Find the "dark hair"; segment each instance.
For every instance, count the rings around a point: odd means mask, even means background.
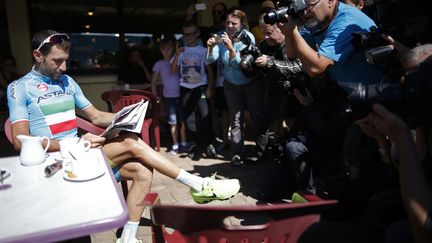
[[[39,46],[45,39],[51,35],[58,34],[60,33],[56,31],[49,29],[44,29],[46,30],[41,30],[35,33],[32,39],[32,40],[31,44],[32,50],[36,50]],[[43,55],[47,55],[51,50],[52,44],[49,43],[45,43],[39,50]],[[62,41],[62,43],[58,46],[62,49],[67,52],[69,52],[70,46],[71,45],[70,41]]]
[[[176,41],[176,39],[174,35],[172,34],[164,34],[164,38],[161,40],[160,45],[163,46],[161,45],[171,44],[175,45]]]

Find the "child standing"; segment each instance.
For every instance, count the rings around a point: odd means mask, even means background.
[[[188,136],[189,140],[196,141],[198,146],[193,149],[188,155],[198,161],[203,149],[207,157],[216,157],[216,152],[212,143],[214,139],[212,128],[211,113],[208,100],[213,92],[213,71],[210,65],[205,65],[206,53],[206,48],[198,44],[199,29],[195,22],[191,21],[186,21],[182,27],[183,33],[184,47],[177,45],[176,51],[171,66],[172,73],[180,73],[180,89],[185,116],[186,127],[188,130]]]
[[[155,63],[153,69],[153,75],[151,85],[153,94],[157,96],[156,83],[159,78],[162,80],[163,86],[163,95],[165,107],[168,114],[168,122],[170,126],[170,131],[173,143],[171,150],[171,154],[177,154],[180,148],[186,148],[187,144],[186,139],[186,132],[184,120],[184,116],[180,94],[180,77],[178,73],[172,73],[170,70],[170,61],[174,52],[174,44],[171,39],[165,38],[160,42],[160,50],[164,58]],[[181,144],[178,143],[178,124],[180,124],[180,132]]]

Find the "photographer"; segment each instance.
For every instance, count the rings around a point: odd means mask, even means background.
[[[291,87],[285,87],[291,84],[290,80],[294,74],[301,72],[301,63],[298,58],[291,60],[286,53],[284,47],[285,37],[276,24],[272,25],[264,23],[263,16],[265,15],[261,15],[259,20],[260,28],[265,35],[265,39],[259,43],[259,50],[261,51],[262,55],[257,58],[254,63],[256,66],[263,70],[267,81],[266,84],[268,87],[268,97],[260,114],[259,124],[257,129],[262,130],[266,130],[275,119],[280,118],[287,118],[291,116],[296,106],[298,109],[298,103],[294,97],[287,94]]]
[[[397,167],[402,191],[402,196],[416,237],[419,242],[427,242],[422,238],[425,234],[429,236],[432,229],[431,223],[423,223],[428,215],[426,208],[431,207],[430,200],[428,204],[424,204],[424,200],[431,195],[426,193],[425,197],[419,198],[418,190],[411,191],[408,187],[412,187],[415,184],[411,184],[415,179],[424,190],[431,185],[431,177],[432,171],[430,153],[432,149],[430,139],[432,135],[430,127],[432,120],[429,112],[430,108],[430,96],[432,92],[430,82],[432,78],[432,73],[430,70],[432,64],[431,60],[424,62],[432,56],[432,45],[428,44],[416,47],[405,54],[401,59],[405,72],[400,84],[396,83],[395,87],[402,90],[401,97],[397,96],[398,92],[388,92],[385,88],[373,97],[369,96],[362,99],[362,103],[369,103],[376,102],[384,104],[399,114],[402,114],[405,121],[413,127],[416,126],[416,132],[415,141],[417,152],[410,145],[412,138],[408,128],[402,120],[388,111],[382,105],[374,105],[373,112],[368,117],[361,119],[356,122],[364,132],[371,131],[375,134],[375,138],[387,136],[395,147],[399,155]],[[412,241],[411,234],[406,221],[401,220],[394,223],[389,226],[386,233],[387,242],[405,242]],[[426,176],[428,185],[421,185],[423,178],[408,178],[409,174],[415,172],[420,177]],[[410,165],[407,165],[407,156],[411,157],[410,159]],[[382,154],[390,154],[388,150]],[[410,166],[409,171],[405,168]],[[411,167],[420,166],[416,169]]]
[[[303,70],[307,72],[311,77],[319,76],[328,70],[333,79],[340,83],[377,83],[383,76],[383,71],[380,65],[372,64],[368,64],[365,59],[364,54],[361,50],[354,49],[352,42],[352,33],[361,31],[368,32],[375,24],[371,19],[359,10],[349,6],[336,0],[306,0],[306,6],[294,13],[295,17],[288,15],[285,16],[287,22],[282,24],[281,30],[285,34],[286,38],[285,46],[290,57],[299,57],[303,66]],[[301,34],[294,20],[303,24],[302,32]],[[311,47],[305,39],[312,41]],[[317,46],[315,50],[312,46]]]
[[[230,115],[231,135],[231,165],[236,166],[243,166],[244,124],[244,113],[247,106],[252,116],[253,123],[255,123],[260,109],[265,99],[265,85],[260,79],[260,74],[249,77],[245,76],[240,67],[240,52],[246,45],[239,41],[235,41],[236,34],[242,32],[250,38],[254,45],[254,37],[247,29],[247,16],[243,11],[233,8],[228,11],[226,22],[226,31],[220,37],[216,36],[212,37],[207,40],[207,63],[212,63],[218,60],[222,61],[224,67],[223,72],[225,78],[224,89]],[[261,154],[267,142],[267,135],[265,131],[264,133],[255,134],[257,147],[256,145],[257,154]]]
[[[321,77],[316,77],[306,82],[306,87],[303,93],[294,88],[293,94],[298,100],[302,107],[298,115],[296,116],[294,125],[291,129],[286,142],[285,148],[292,165],[292,169],[297,180],[297,186],[301,189],[305,189],[313,193],[316,192],[314,178],[318,177],[323,178],[339,174],[342,167],[340,158],[342,146],[346,131],[350,124],[350,122],[344,114],[347,98],[346,93],[331,79],[326,74]]]

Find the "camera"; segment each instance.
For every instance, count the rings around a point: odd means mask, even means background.
[[[223,42],[221,36],[219,36],[216,34],[212,34],[212,37],[214,37],[216,41],[217,44],[223,44]]]
[[[241,60],[239,64],[245,76],[250,77],[255,75],[257,70],[255,70],[254,66],[254,62],[257,58],[261,56],[262,54],[258,47],[253,44],[251,39],[246,32],[247,31],[241,30],[234,35],[233,39],[240,41],[247,46],[241,50],[240,51]]]
[[[390,63],[395,61],[398,60],[397,51],[398,50],[394,49],[390,46],[382,46],[378,47],[372,48],[366,51],[365,50],[366,61],[370,64],[381,64]]]
[[[306,90],[307,85],[306,85],[309,80],[309,76],[306,73],[302,72],[297,72],[299,73],[294,73],[290,78],[289,80],[279,81],[279,82],[282,86],[284,90],[291,93],[296,89],[303,95],[305,96],[307,95]]]
[[[401,68],[401,65],[397,54],[397,50],[390,46],[390,42],[382,37],[382,31],[374,26],[370,28],[370,32],[354,32],[352,35],[352,43],[355,49],[363,51],[364,50],[366,61],[370,64],[379,64],[383,66],[386,72],[386,73],[390,73]]]
[[[352,33],[352,42],[353,46],[357,49],[365,49],[383,46],[392,44],[382,37],[382,35],[381,31],[377,28],[373,26],[372,28],[371,26],[370,32],[356,32]]]
[[[240,66],[242,69],[243,70],[251,70],[256,59],[262,55],[261,50],[260,52],[259,48],[252,44],[250,44],[240,51],[241,57]]]
[[[419,126],[432,125],[432,72],[430,71],[432,67],[432,61],[428,61],[416,69],[403,74],[399,73],[388,75],[378,84],[372,85],[365,85],[361,84],[348,95],[348,106],[347,111],[354,120],[357,120],[365,117],[369,114],[371,107],[374,103],[380,103],[388,109],[401,117],[412,127]]]
[[[292,16],[292,17],[296,17],[298,12],[305,10],[305,9],[309,7],[305,0],[285,0],[283,1],[279,1],[277,4],[278,8],[269,11],[264,15],[263,19],[266,24],[270,24],[272,25],[276,23],[283,23],[287,21],[285,17],[286,14]]]

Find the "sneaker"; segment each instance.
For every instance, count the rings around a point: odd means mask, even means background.
[[[142,240],[138,240],[135,238],[133,242],[136,243],[142,243]],[[117,239],[116,243],[121,243],[121,239]]]
[[[177,144],[173,145],[172,146],[172,147],[170,151],[170,153],[174,155],[179,153],[179,145]]]
[[[217,156],[216,150],[215,149],[213,145],[211,144],[207,146],[206,151],[205,153],[208,158],[216,158]]]
[[[213,200],[224,200],[232,197],[237,194],[240,189],[240,185],[239,180],[235,179],[228,179],[216,180],[214,174],[212,177],[208,177],[204,178],[204,183],[203,190],[198,192],[191,189],[191,194],[194,201],[198,203],[205,203],[209,202]]]
[[[234,155],[231,161],[231,165],[234,166],[238,167],[243,165],[244,163],[239,155]]]

